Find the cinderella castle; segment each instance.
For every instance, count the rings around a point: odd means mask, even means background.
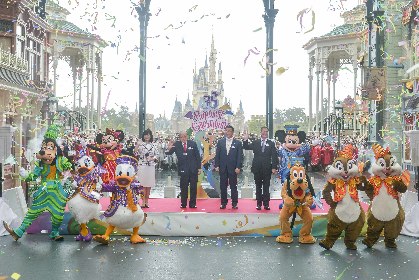
[[[214,43],[214,38],[212,35],[211,49],[209,59],[206,55],[204,67],[201,67],[197,72],[196,63],[193,73],[193,84],[192,101],[189,95],[184,105],[176,98],[170,120],[165,121],[166,117],[160,117],[155,120],[156,130],[165,129],[170,121],[170,130],[173,132],[177,132],[188,129],[191,125],[191,121],[184,117],[186,113],[199,107],[203,100],[203,96],[207,95],[211,95],[211,92],[215,91],[219,94],[217,98],[219,106],[232,103],[224,95],[224,91],[222,75],[221,62],[218,65],[218,70],[216,70],[217,54]],[[236,132],[243,131],[244,123],[245,119],[241,100],[237,110],[233,110],[234,116],[229,116],[229,121],[235,128]],[[162,123],[162,127],[158,125]]]

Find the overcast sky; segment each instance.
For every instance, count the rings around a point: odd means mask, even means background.
[[[230,99],[234,112],[241,99],[247,117],[253,114],[265,114],[265,72],[259,64],[265,52],[266,32],[262,16],[264,9],[262,0],[227,0],[196,1],[151,0],[151,15],[148,28],[147,73],[147,112],[157,116],[164,113],[170,118],[176,96],[184,105],[188,94],[192,94],[192,80],[195,61],[198,69],[204,65],[205,55],[209,54],[212,34],[214,35],[215,45],[218,52],[217,61],[222,63],[225,96]],[[323,35],[342,23],[341,13],[352,8],[358,4],[358,0],[299,0],[295,1],[276,1],[275,6],[279,11],[276,17],[274,32],[274,55],[275,69],[282,67],[290,68],[283,75],[274,75],[274,107],[282,109],[290,107],[305,107],[308,114],[308,56],[301,46],[314,37]],[[95,0],[66,0],[58,3],[72,12],[67,19],[82,28],[99,35],[106,41],[115,43],[118,47],[109,46],[104,50],[103,59],[104,83],[102,100],[104,105],[110,91],[107,109],[126,104],[133,111],[138,100],[138,84],[139,62],[138,53],[134,50],[139,44],[139,23],[130,0],[107,1]],[[66,96],[72,93],[72,83],[70,66],[61,60],[58,70],[59,77],[57,86],[58,96]],[[353,94],[352,79],[345,73],[339,77],[337,89],[337,99],[342,99],[349,94]],[[302,34],[311,28],[311,13],[303,15],[303,33],[296,15],[305,8],[312,8],[316,15],[314,31]],[[244,61],[250,49],[261,51],[259,55],[251,53],[244,65]],[[72,97],[63,99],[71,108]]]

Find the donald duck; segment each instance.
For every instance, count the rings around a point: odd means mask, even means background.
[[[138,202],[138,196],[140,195],[142,188],[138,182],[134,182],[137,170],[136,169],[138,162],[135,158],[125,155],[117,158],[116,161],[115,180],[102,184],[102,192],[112,192],[111,202],[108,208],[104,213],[105,221],[109,224],[104,235],[96,235],[93,239],[98,242],[107,245],[110,243],[110,234],[114,231],[115,227],[122,229],[129,229],[133,228],[133,232],[130,238],[130,242],[134,244],[140,243],[144,243],[145,241],[138,233],[140,226],[144,224],[146,220],[146,215],[142,210]]]

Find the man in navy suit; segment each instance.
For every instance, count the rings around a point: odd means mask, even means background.
[[[187,140],[187,135],[186,131],[182,131],[179,136],[180,141],[173,142],[169,142],[169,145],[165,154],[170,155],[176,153],[178,161],[178,173],[180,177],[181,199],[181,208],[186,208],[187,203],[188,191],[188,186],[190,186],[190,193],[189,208],[197,208],[196,203],[197,185],[198,175],[201,171],[201,159],[199,151],[196,143],[191,140]]]
[[[238,205],[237,176],[240,172],[242,165],[243,154],[242,149],[242,142],[233,138],[234,128],[229,125],[225,127],[225,138],[223,138],[217,142],[216,152],[215,159],[215,167],[216,171],[220,173],[221,204],[220,209],[225,209],[228,202],[227,195],[227,185],[230,185],[231,192],[232,206],[233,209],[238,209]]]
[[[269,204],[270,196],[269,188],[270,186],[271,174],[276,174],[279,161],[275,144],[274,142],[268,139],[268,127],[261,127],[261,138],[249,143],[248,137],[247,133],[243,135],[243,148],[246,150],[252,150],[254,154],[253,163],[252,161],[251,171],[254,175],[256,190],[257,210],[261,210],[262,202],[265,210],[270,210]]]

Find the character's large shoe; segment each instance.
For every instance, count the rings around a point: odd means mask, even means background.
[[[361,242],[369,248],[372,248],[374,244],[375,243],[373,243],[369,241],[365,238],[366,239],[361,240],[363,241]]]
[[[347,249],[350,250],[357,250],[357,246],[353,243],[348,243],[346,244],[345,244]]]
[[[64,237],[60,235],[58,230],[52,230],[50,234],[49,233],[49,238],[54,241],[63,241],[64,239]]]
[[[397,247],[397,243],[396,245],[395,239],[386,239],[384,240],[385,244],[385,247],[390,248],[396,249]]]
[[[292,234],[290,233],[286,233],[288,234],[283,234],[279,235],[276,239],[276,242],[281,243],[285,243],[289,244],[293,242]]]
[[[308,235],[306,236],[300,236],[299,239],[299,243],[304,244],[313,244],[317,241],[316,240],[312,235]]]
[[[309,208],[312,210],[316,209],[316,205],[314,202]]]
[[[107,245],[110,243],[110,239],[109,236],[101,235],[97,235],[93,237],[93,240],[102,244]]]
[[[80,234],[76,236],[75,240],[78,241],[82,241],[89,242],[91,241],[93,237],[90,231],[91,230],[88,230],[88,234],[85,236],[83,236],[80,232]]]
[[[333,246],[333,244],[330,244],[324,240],[321,240],[319,243],[319,245],[323,248],[327,250],[330,250]]]
[[[130,239],[130,242],[133,244],[141,243],[145,243],[147,241],[141,237],[137,234],[138,235],[132,235]]]
[[[14,239],[16,241],[20,238],[10,226],[4,221],[3,220],[3,225],[7,232],[9,232],[9,233]]]

